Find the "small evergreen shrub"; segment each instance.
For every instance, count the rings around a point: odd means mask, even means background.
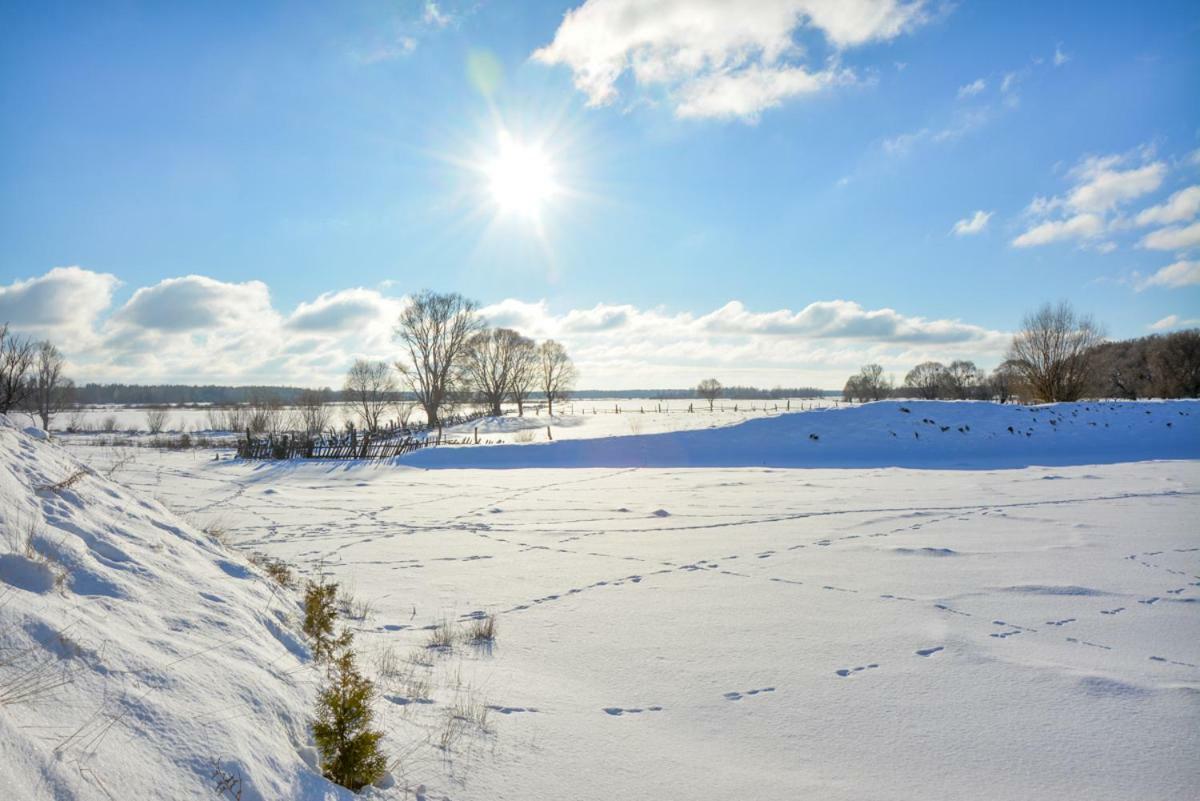
[[[380,748],[383,732],[372,729],[373,712],[371,705],[374,694],[374,684],[358,672],[351,649],[345,648],[331,661],[327,686],[319,693],[316,718],[312,727],[314,738],[321,754],[321,769],[326,778],[356,792],[380,779],[385,774],[387,761]]]
[[[338,587],[336,583],[315,582],[310,580],[306,583],[304,602],[304,614],[303,631],[310,640],[314,659],[319,662],[331,660],[337,650],[348,646],[352,637],[350,632],[344,631],[339,635],[335,634],[337,611],[337,593]]]

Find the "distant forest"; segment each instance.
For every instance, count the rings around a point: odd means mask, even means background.
[[[266,399],[288,404],[295,403],[308,388],[264,385],[251,386],[98,384],[90,383],[75,388],[75,402],[86,405],[121,404],[126,405],[231,405]],[[767,389],[747,386],[729,386],[722,390],[721,397],[735,400],[822,397],[841,393],[808,387]],[[580,390],[571,392],[571,398],[578,399],[639,398],[668,400],[696,398],[695,388],[681,389],[607,390]],[[349,401],[348,393],[326,387],[318,390],[327,402]],[[412,393],[397,393],[396,399],[414,400]],[[544,393],[534,392],[531,397],[535,401],[544,399]]]

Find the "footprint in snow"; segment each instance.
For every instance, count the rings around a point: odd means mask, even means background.
[[[762,693],[771,693],[775,691],[775,687],[767,687],[754,689],[742,692],[733,691],[722,694],[724,698],[729,701],[738,701],[744,698],[758,695]]]
[[[871,663],[864,666],[859,666],[852,668],[840,669],[835,671],[836,674],[841,677],[848,677],[856,673],[871,669],[879,668],[879,663]]]
[[[920,649],[915,652],[918,655],[922,657],[928,657],[941,651],[944,650],[944,646],[933,647],[924,649]]]
[[[603,711],[610,716],[621,716],[627,714],[639,714],[645,712],[659,712],[664,710],[662,706],[655,705],[644,708],[632,708],[610,707],[604,708]]]

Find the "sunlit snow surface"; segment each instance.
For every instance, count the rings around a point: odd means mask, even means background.
[[[884,404],[856,426],[851,411],[795,414],[758,439],[836,453],[838,438],[865,461],[872,439],[877,464],[954,458],[950,470],[882,466],[790,469],[754,466],[744,427],[701,432],[723,448],[730,466],[422,470],[407,463],[248,464],[144,449],[118,476],[126,485],[201,524],[220,518],[237,547],[286,559],[311,575],[321,567],[375,607],[356,635],[365,655],[386,647],[429,656],[433,703],[420,703],[389,690],[378,704],[392,753],[404,756],[393,787],[378,796],[401,798],[405,783],[431,799],[959,799],[964,798],[1187,799],[1200,783],[1200,578],[1198,404],[1136,404],[1109,411],[1044,411],[1029,437],[956,404]],[[454,681],[493,707],[487,730],[465,734],[447,754],[432,741]],[[494,648],[428,652],[428,627],[497,612],[501,632]],[[440,467],[519,459],[556,463],[569,444],[534,444],[508,449],[437,449],[416,455]],[[632,444],[641,455],[675,448],[677,463],[692,464],[705,443],[677,440]],[[114,452],[81,445],[72,452],[101,467]],[[898,442],[926,430],[940,449]],[[611,441],[592,450],[601,465],[620,449]],[[155,724],[147,721],[124,736],[152,737]],[[967,415],[972,432],[940,428]],[[232,579],[212,573],[214,589]]]

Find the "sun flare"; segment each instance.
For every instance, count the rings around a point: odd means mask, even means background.
[[[519,142],[506,132],[501,132],[499,136],[499,146],[495,157],[485,165],[488,188],[493,200],[502,212],[537,219],[542,211],[558,192],[552,162],[540,147]]]

